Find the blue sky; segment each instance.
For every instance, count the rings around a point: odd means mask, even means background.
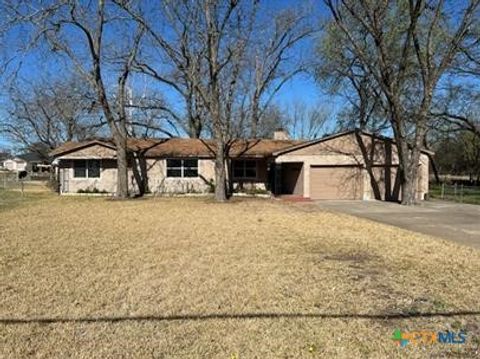
[[[299,101],[307,106],[321,106],[325,105],[332,114],[332,119],[339,106],[339,99],[335,100],[323,93],[312,77],[301,75],[286,83],[275,98],[274,102],[283,108]],[[37,53],[22,57],[21,77],[33,79],[38,78],[41,73],[43,77],[50,77],[44,75],[50,73],[53,77],[58,76],[58,64],[51,62],[45,64],[42,59],[38,51]],[[321,0],[307,0],[303,1],[295,0],[268,0],[263,2],[266,15],[279,9],[297,6],[300,4],[311,8],[315,16],[319,20],[325,17],[328,13]],[[10,36],[9,40],[12,47],[26,32],[18,31]],[[0,147],[8,147],[12,148],[17,145],[0,136]],[[308,53],[314,48],[305,44],[298,50],[306,53],[306,55],[312,55]],[[165,98],[174,99],[175,94],[166,89]],[[6,116],[5,112],[0,107],[0,116]]]

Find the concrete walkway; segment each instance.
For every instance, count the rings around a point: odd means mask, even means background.
[[[316,201],[319,207],[323,209],[345,213],[410,230],[430,235],[435,236],[480,249],[480,205],[472,205],[433,200],[424,202],[420,205],[409,207],[393,203],[377,201]]]

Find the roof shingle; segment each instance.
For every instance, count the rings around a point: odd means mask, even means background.
[[[196,157],[211,158],[215,157],[215,141],[206,139],[175,138],[169,139],[128,139],[127,143],[130,150],[143,153],[145,157]],[[289,140],[257,139],[242,140],[234,140],[229,143],[229,156],[234,157],[267,157],[272,155],[272,153],[304,142],[305,141]],[[98,145],[115,148],[113,141],[110,139],[96,139],[92,140],[79,142],[67,142],[61,146],[53,150],[49,155],[55,157],[80,150],[80,149],[94,145]]]

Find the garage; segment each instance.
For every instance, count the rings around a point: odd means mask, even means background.
[[[401,200],[400,179],[398,174],[399,158],[394,140],[385,137],[367,133],[359,130],[352,130],[303,143],[273,153],[275,164],[276,185],[273,192],[277,195],[301,196],[315,200],[365,200],[374,199],[392,201]],[[428,192],[429,166],[429,152],[422,151],[419,161],[419,173],[416,196],[421,201]]]
[[[363,180],[361,168],[354,166],[312,166],[310,170],[310,198],[315,199],[343,199],[347,200],[362,199],[363,189]]]

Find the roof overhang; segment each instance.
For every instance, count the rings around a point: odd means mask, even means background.
[[[396,142],[391,138],[386,136],[374,134],[363,130],[357,129],[353,129],[355,130],[350,130],[341,132],[324,137],[319,139],[315,139],[304,143],[287,148],[277,151],[272,154],[275,157],[285,154],[314,145],[320,143],[335,139],[336,138],[356,133],[358,133],[385,141],[391,142],[391,143],[396,145]],[[420,151],[425,154],[431,156],[435,154],[434,152],[426,149],[421,149]]]
[[[70,153],[78,151],[95,145],[99,145],[108,148],[115,150],[115,146],[112,144],[98,140],[94,140],[84,143],[78,143],[78,145],[73,147],[62,150],[59,151],[55,150],[49,153],[49,157],[50,156],[54,158],[62,157],[65,159],[67,159],[66,155]]]

